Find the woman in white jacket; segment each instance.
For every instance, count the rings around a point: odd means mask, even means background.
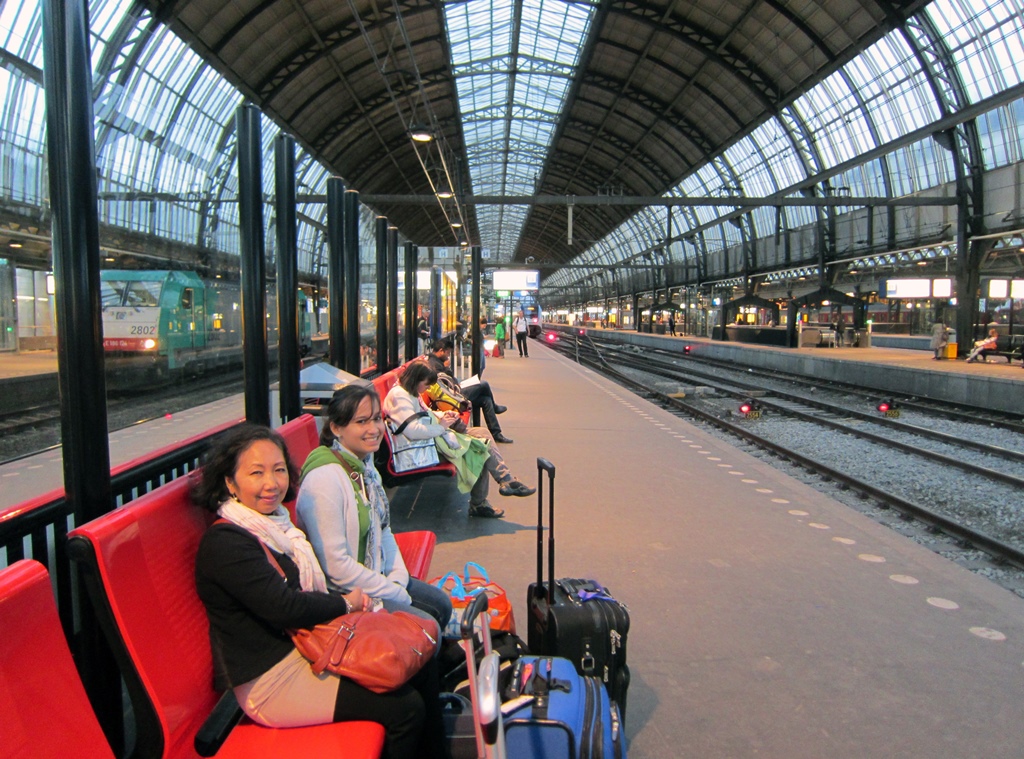
[[[504,496],[529,496],[536,492],[513,476],[503,459],[489,431],[481,427],[465,428],[457,412],[446,412],[439,417],[424,405],[420,397],[426,389],[437,381],[437,373],[424,361],[413,361],[406,366],[397,384],[389,392],[383,403],[384,414],[396,428],[409,420],[402,434],[413,440],[434,439],[439,453],[454,464],[459,472],[460,490],[470,492],[469,515],[479,517],[503,517],[504,510],[493,508],[487,501],[489,486],[488,473],[500,486],[499,493]],[[459,439],[452,430],[478,440],[467,446],[468,438]]]
[[[371,385],[353,383],[336,392],[328,407],[319,447],[310,453],[302,469],[296,507],[297,521],[305,533],[324,572],[329,590],[347,593],[359,587],[375,609],[381,606],[390,611],[409,611],[434,618],[444,630],[453,610],[446,593],[409,575],[391,529],[389,503],[373,461],[373,455],[381,443],[384,432],[379,398]]]

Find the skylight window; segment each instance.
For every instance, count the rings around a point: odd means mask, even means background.
[[[473,0],[445,2],[445,15],[474,195],[533,195],[564,103],[593,12],[591,5],[554,0],[524,0],[518,7],[514,0]],[[491,249],[491,258],[500,261],[512,260],[527,212],[526,206],[480,206],[476,213],[482,246]],[[490,35],[480,35],[482,29],[490,29]]]

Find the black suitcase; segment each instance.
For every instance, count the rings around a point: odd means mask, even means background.
[[[537,581],[529,585],[527,604],[529,621],[528,632],[528,646],[532,654],[563,657],[571,661],[580,675],[597,677],[605,683],[611,700],[617,704],[624,721],[626,712],[626,699],[630,676],[626,660],[627,637],[630,623],[628,609],[595,580],[567,578],[554,580],[555,537],[554,532],[554,485],[555,467],[545,459],[538,457]],[[549,493],[548,582],[543,581],[543,515],[544,471],[548,473]]]

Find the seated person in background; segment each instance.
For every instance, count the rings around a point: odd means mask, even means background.
[[[489,489],[488,473],[500,486],[499,493],[504,496],[530,496],[536,491],[513,477],[488,431],[479,427],[468,428],[463,435],[456,435],[450,428],[462,423],[457,412],[449,411],[439,417],[422,403],[420,395],[438,379],[435,371],[424,361],[413,361],[406,366],[399,381],[388,394],[383,405],[384,414],[396,427],[411,419],[403,433],[410,439],[433,439],[440,455],[454,464],[457,470],[460,493],[470,491],[469,515],[480,517],[502,517],[505,511],[491,507],[487,500]],[[425,416],[417,417],[423,411]]]
[[[395,691],[379,695],[347,679],[327,672],[318,676],[294,646],[286,630],[311,627],[365,607],[364,596],[358,587],[346,596],[328,593],[325,577],[304,534],[292,524],[281,502],[292,494],[295,473],[280,435],[265,427],[247,423],[230,430],[213,443],[193,491],[194,501],[221,517],[203,534],[197,554],[195,575],[198,594],[207,612],[217,688],[232,688],[244,712],[257,723],[273,727],[294,727],[355,720],[375,721],[385,726],[387,756],[412,758],[443,756],[444,731],[438,692],[438,665],[433,659],[411,681]],[[285,575],[285,582],[268,558],[268,549]]]
[[[430,353],[426,355],[427,364],[439,375],[444,374],[448,376],[462,395],[482,411],[486,425],[496,443],[511,444],[513,440],[503,435],[497,415],[504,413],[508,407],[496,404],[491,387],[487,381],[481,380],[476,384],[463,389],[459,382],[455,379],[450,367],[453,345],[451,339],[443,338],[433,342]]]
[[[998,342],[998,333],[996,329],[991,329],[987,337],[975,342],[973,348],[965,360],[969,363],[976,361],[979,355],[987,351],[995,350]]]
[[[409,575],[391,529],[389,503],[373,459],[384,435],[380,401],[372,385],[353,382],[337,391],[328,406],[319,446],[311,452],[302,469],[296,508],[298,524],[306,533],[325,575],[328,590],[343,593],[360,589],[372,608],[380,606],[389,611],[407,611],[434,619],[443,631],[452,613],[451,601],[446,593]]]

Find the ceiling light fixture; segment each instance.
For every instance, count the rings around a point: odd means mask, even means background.
[[[434,140],[434,136],[430,129],[417,125],[410,128],[409,133],[411,139],[416,142],[421,143],[428,143]]]

